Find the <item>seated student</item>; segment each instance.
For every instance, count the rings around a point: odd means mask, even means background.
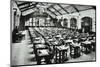
[[[94,42],[96,39],[96,37],[93,37]]]
[[[71,50],[71,57],[75,58],[80,56],[81,52],[80,48],[81,49],[80,43],[79,43],[75,40],[73,40]]]
[[[64,40],[64,41],[66,45],[66,46],[70,46],[72,44],[72,40],[71,37],[67,37],[67,40]]]
[[[80,43],[77,42],[79,41],[73,40],[72,44],[74,45],[72,46],[79,47],[80,47]]]
[[[54,52],[52,48],[50,46],[49,48],[49,43],[45,42],[46,48],[42,49],[38,49],[37,52],[36,56],[37,62],[37,64],[41,64],[41,61],[44,57],[45,61],[43,61],[47,64],[50,64],[51,62],[52,57],[53,59],[54,53]]]
[[[65,43],[63,39],[59,39],[59,44],[61,45],[65,45]]]

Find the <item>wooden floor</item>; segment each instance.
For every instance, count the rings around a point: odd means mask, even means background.
[[[12,57],[11,62],[12,60],[12,65],[26,65],[33,64],[37,64],[37,62],[32,59],[36,59],[34,58],[35,56],[33,52],[32,54],[33,50],[33,47],[32,49],[33,45],[28,43],[30,42],[28,41],[29,39],[28,35],[29,37],[27,30],[26,33],[25,38],[23,38],[23,40],[19,43],[13,43],[12,46]],[[69,58],[69,60],[65,62],[67,63],[68,62],[72,62],[85,61],[90,61],[95,60],[95,52],[92,52],[92,53],[85,55],[87,54],[84,54],[78,58],[75,59]]]
[[[26,33],[25,39],[23,39],[20,43],[16,43],[12,44],[12,65],[22,65],[33,64],[32,61],[29,61],[34,58],[34,54],[30,54],[32,51],[33,53],[33,47],[32,49],[33,45],[28,43],[28,34]]]

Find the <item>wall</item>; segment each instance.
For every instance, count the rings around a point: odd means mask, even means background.
[[[19,9],[14,1],[11,1],[11,6],[12,4],[11,9],[11,16],[12,28],[12,32],[14,28],[16,26],[19,26],[20,21],[20,17],[21,13]],[[14,23],[14,13],[16,11],[15,21]],[[15,22],[15,26],[14,25]]]
[[[78,13],[76,12],[72,14],[67,14],[59,16],[57,16],[58,19],[62,18],[61,17],[69,19],[68,20],[68,26],[70,29],[70,19],[72,18],[76,18],[77,19],[77,23],[78,29],[81,29],[81,24],[82,20],[80,20],[84,17],[91,17],[92,19],[92,31],[95,32],[95,26],[96,22],[95,15],[95,10],[93,9],[88,10],[82,11]]]

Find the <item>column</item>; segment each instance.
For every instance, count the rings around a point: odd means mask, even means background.
[[[80,17],[78,17],[77,20],[77,25],[78,29],[81,29],[81,22],[82,22]]]
[[[68,18],[68,26],[66,27],[70,28],[70,18]]]
[[[95,32],[96,32],[96,28],[95,30],[96,26],[96,23],[95,18],[96,17],[92,18],[92,31]]]

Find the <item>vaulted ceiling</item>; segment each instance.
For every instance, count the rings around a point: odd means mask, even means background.
[[[65,4],[54,3],[40,2],[34,2],[20,1],[15,1],[19,9],[22,13],[24,15],[30,14],[34,12],[36,10],[42,7],[43,8],[45,9],[45,12],[52,16],[57,16],[66,14],[70,14],[71,13],[83,11],[91,9],[96,9],[96,7],[94,6],[85,5],[81,5],[67,4],[69,5]]]

